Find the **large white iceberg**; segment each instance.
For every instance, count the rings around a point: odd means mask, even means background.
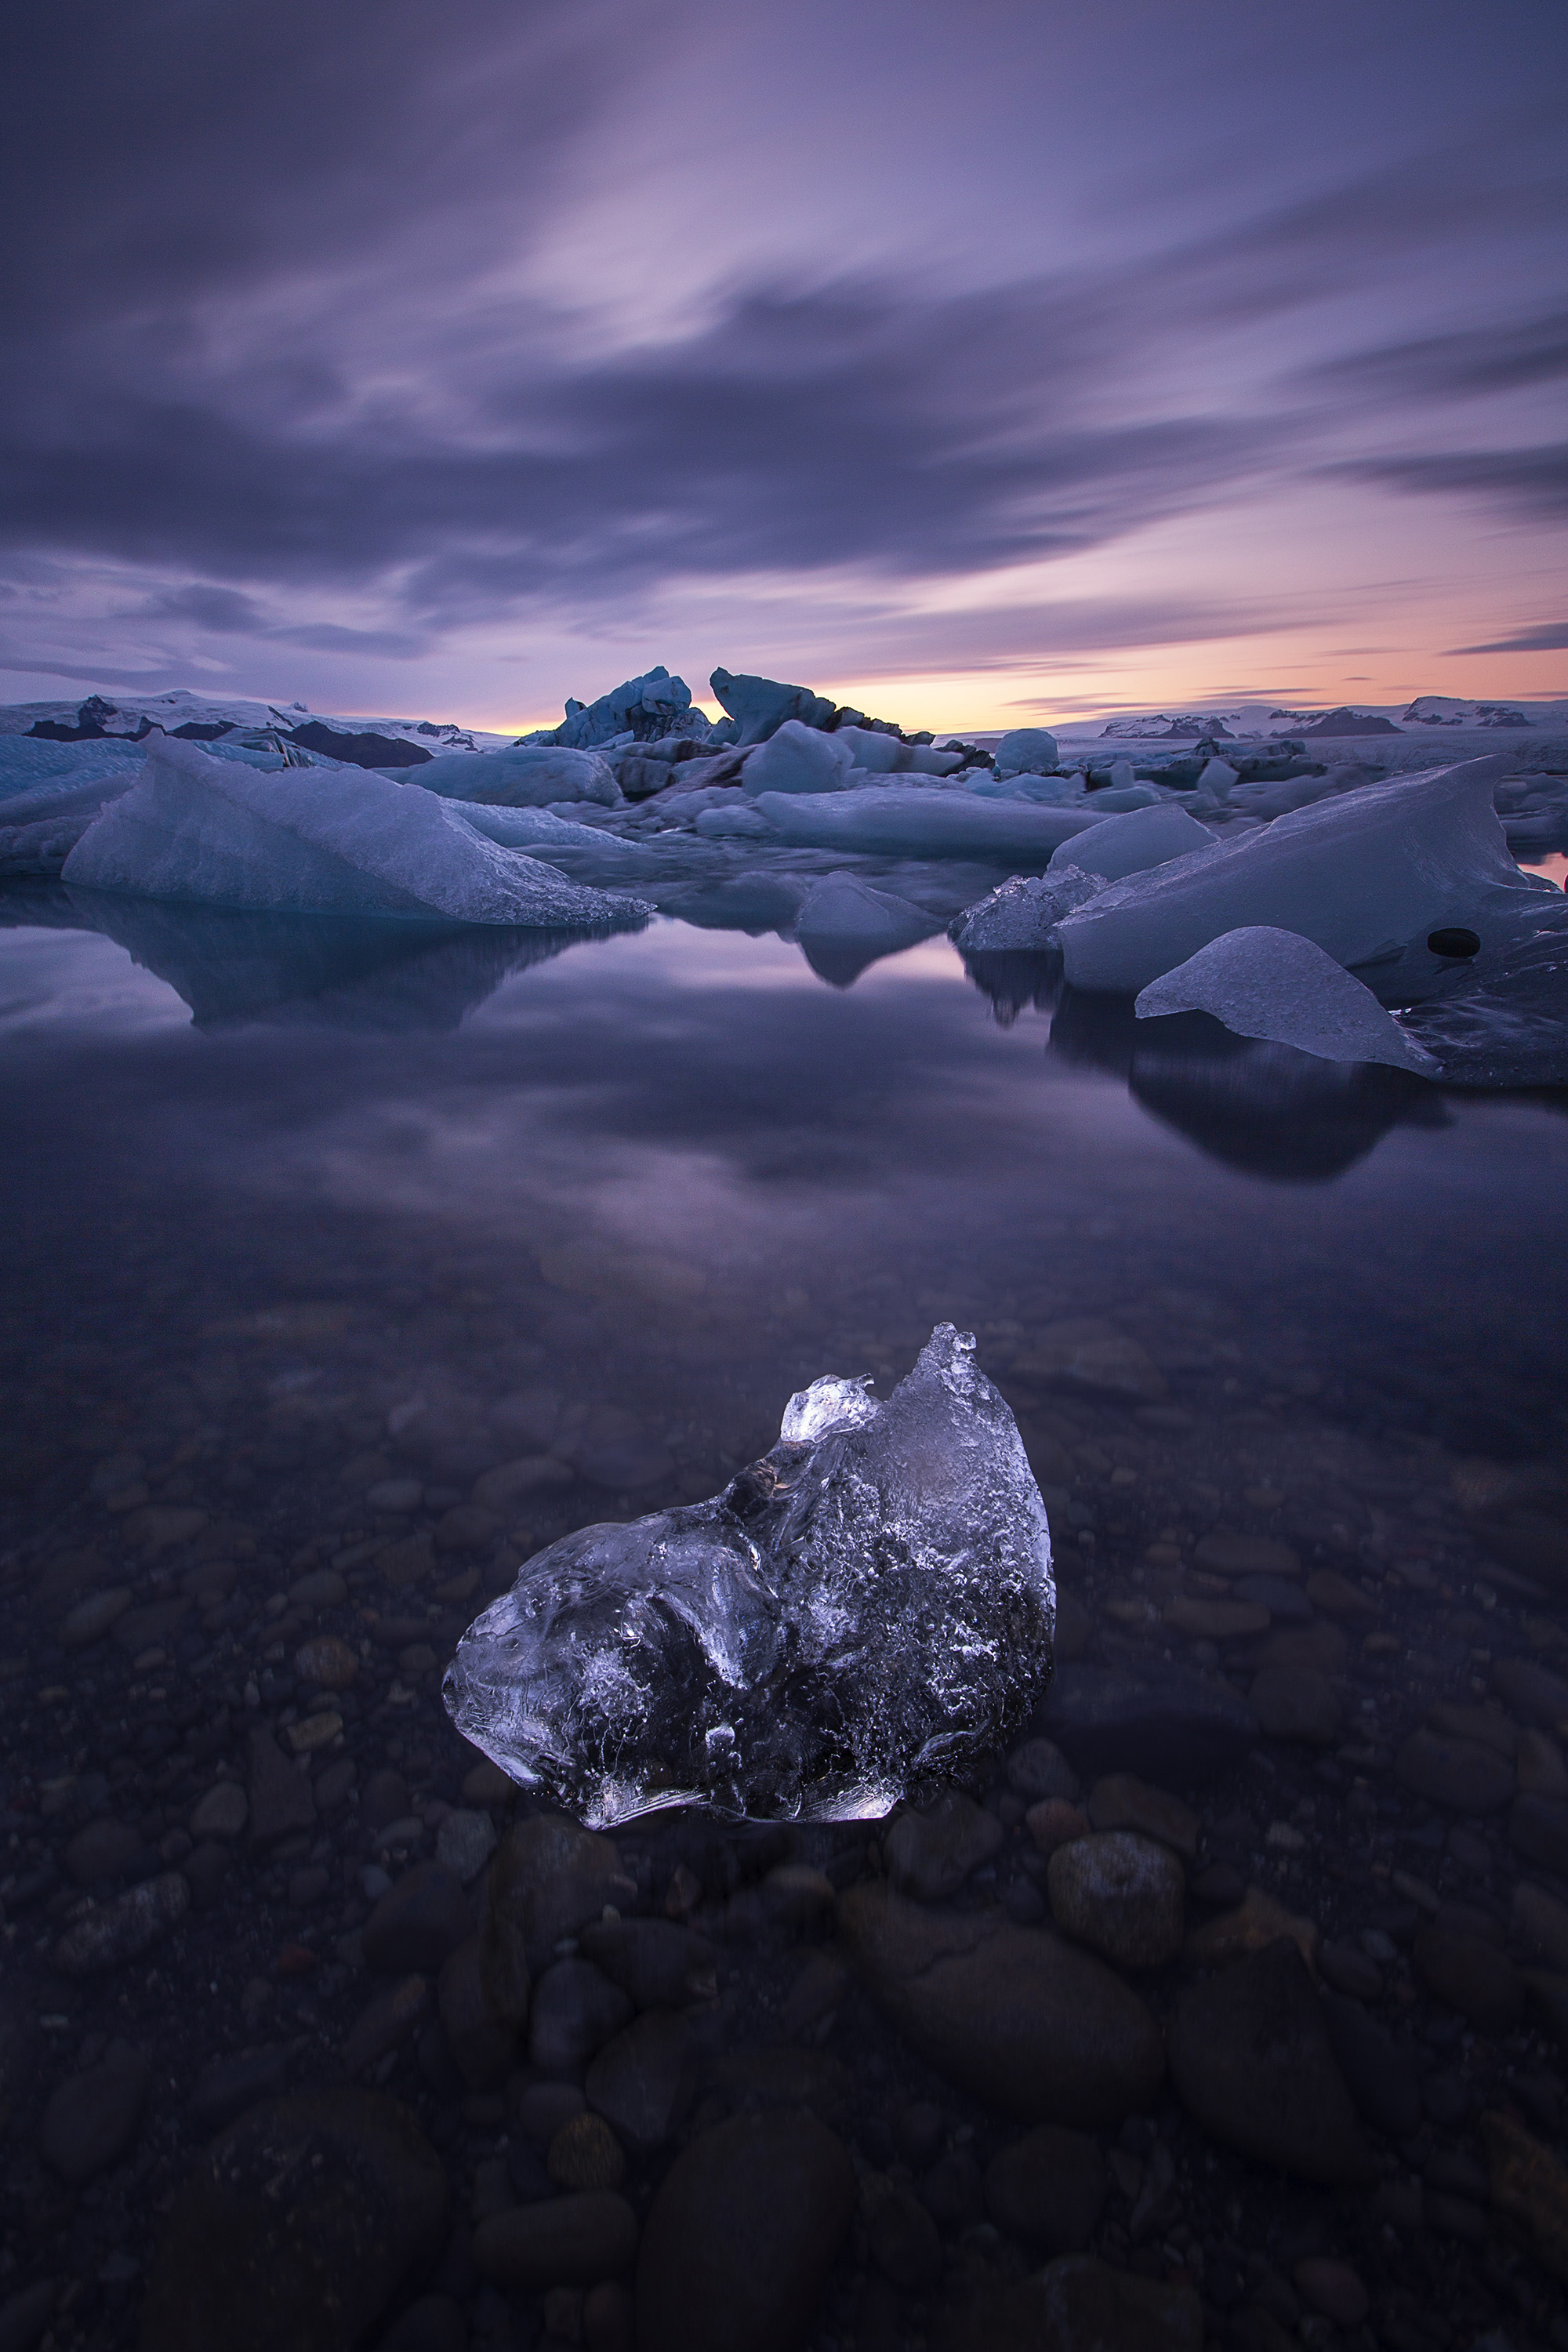
[[[1197,1010],[1213,1015],[1237,1034],[1289,1045],[1329,1061],[1386,1064],[1432,1076],[1439,1074],[1436,1061],[1410,1040],[1370,991],[1318,946],[1298,934],[1267,925],[1229,931],[1141,991],[1133,1010],[1140,1020]]]
[[[1496,755],[1426,774],[1373,784],[1278,818],[1268,825],[1112,884],[1061,925],[1066,977],[1079,989],[1133,994],[1229,930],[1262,924],[1297,932],[1346,967],[1371,963],[1434,927],[1462,923],[1485,934],[1488,917],[1514,908],[1518,891],[1542,887],[1515,866],[1492,805],[1492,788],[1510,763]]]
[[[1037,727],[1013,730],[1004,735],[995,746],[994,756],[994,773],[1003,779],[1022,772],[1042,772],[1055,768],[1058,756],[1058,740],[1049,730]]]
[[[1143,806],[1124,814],[1110,814],[1094,823],[1092,840],[1061,845],[1053,855],[1050,871],[1068,865],[1110,882],[1216,845],[1216,836],[1176,803],[1167,802]]]
[[[953,773],[964,765],[963,754],[940,750],[931,744],[907,744],[900,738],[879,730],[847,725],[837,730],[830,740],[849,744],[855,769],[869,772],[912,772],[941,776]]]
[[[825,733],[793,719],[785,722],[747,756],[741,777],[746,793],[753,796],[767,793],[816,794],[844,788],[854,764],[854,748],[845,736]]]
[[[962,788],[903,787],[888,784],[823,794],[763,792],[757,796],[756,805],[784,840],[794,845],[887,856],[976,857],[1044,866],[1060,842],[1087,830],[1098,820],[1076,810],[982,798]]]
[[[453,803],[372,771],[321,772],[291,769],[270,774],[210,758],[191,744],[152,735],[142,781],[109,805],[71,852],[62,872],[68,884],[170,900],[266,911],[347,912],[562,929],[622,924],[652,911],[639,902],[569,883],[552,867],[481,835]]]
[[[486,804],[539,807],[563,802],[580,801],[618,806],[623,798],[614,774],[605,760],[586,750],[546,745],[525,745],[473,755],[452,752],[401,772],[402,779],[443,797]]]
[[[942,928],[938,920],[906,898],[875,888],[846,873],[826,877],[810,889],[796,918],[795,938],[818,976],[846,986],[872,962],[930,938]]]

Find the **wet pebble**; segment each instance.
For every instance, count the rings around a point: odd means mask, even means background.
[[[198,1842],[212,1839],[226,1841],[237,1838],[244,1831],[249,1817],[249,1801],[242,1786],[237,1780],[221,1780],[214,1784],[198,1801],[190,1817],[190,1835]]]
[[[1292,1943],[1282,1940],[1179,1993],[1167,2031],[1172,2080],[1192,2116],[1213,2137],[1255,2159],[1326,2184],[1365,2184],[1373,2170],[1304,1959]]]
[[[448,1955],[441,1968],[438,1982],[439,2015],[452,2058],[471,2093],[497,2088],[506,2079],[515,2058],[517,2035],[514,2027],[493,2014],[484,1994],[479,1940],[472,1935]]]
[[[335,1692],[351,1688],[357,1679],[360,1668],[359,1654],[348,1643],[333,1635],[320,1635],[302,1643],[295,1654],[294,1668],[301,1682]]]
[[[1011,2144],[993,2158],[984,2174],[984,2197],[990,2219],[1000,2231],[1052,2257],[1081,2250],[1100,2221],[1108,2188],[1104,2159],[1097,2144],[1085,2135],[1058,2127],[1042,2126]]]
[[[473,1913],[459,1879],[441,1863],[434,1861],[414,1864],[383,1894],[363,1930],[363,1953],[368,1966],[389,1973],[437,1975],[446,1958],[474,1933]]]
[[[637,2216],[626,2200],[612,2190],[590,2190],[565,2194],[512,2207],[480,2222],[473,2235],[473,2258],[480,2274],[492,2284],[510,2291],[536,2291],[561,2285],[586,2287],[625,2274],[635,2260],[638,2240]]]
[[[1196,1860],[1200,1824],[1198,1817],[1184,1801],[1130,1774],[1113,1774],[1098,1780],[1090,1794],[1087,1809],[1090,1823],[1096,1831],[1132,1830],[1172,1848],[1189,1864]]]
[[[487,1811],[458,1810],[446,1814],[437,1832],[437,1857],[466,1885],[472,1882],[485,1867],[497,1843],[496,1832]]]
[[[1079,1793],[1079,1777],[1055,1743],[1047,1739],[1038,1738],[1026,1741],[1012,1752],[1007,1760],[1008,1786],[1028,1803],[1053,1799],[1073,1801]]]
[[[899,1816],[883,1841],[889,1875],[896,1889],[923,1901],[937,1901],[955,1892],[973,1870],[991,1858],[1005,1840],[1002,1825],[994,1815],[957,1790],[948,1790],[926,1811],[907,1811]]]
[[[1433,1998],[1463,2014],[1482,2032],[1496,2036],[1509,2032],[1517,2022],[1522,2008],[1524,1986],[1516,1968],[1493,1943],[1482,1936],[1452,1931],[1434,1922],[1422,1927],[1415,1936],[1412,1954],[1415,1969]]]
[[[556,1962],[543,1971],[535,1985],[529,2020],[529,2056],[531,2064],[542,2075],[574,2076],[629,2020],[632,2006],[628,1996],[588,1959],[568,1958]]]
[[[550,2142],[547,2154],[547,2170],[551,2180],[560,2189],[571,2191],[617,2189],[626,2176],[626,2155],[613,2130],[601,2116],[584,2113],[566,2120]]]
[[[91,1595],[70,1611],[57,1628],[56,1638],[61,1648],[70,1652],[83,1649],[102,1639],[131,1607],[132,1596],[129,1588],[115,1588]]]
[[[700,2134],[672,2164],[656,2195],[644,2234],[636,2280],[637,2352],[799,2352],[856,2210],[856,2180],[848,2155],[836,2135],[809,2114],[783,2111],[735,2116]]]
[[[45,2161],[71,2185],[81,2185],[118,2160],[135,2137],[152,2083],[152,2069],[146,2058],[126,2042],[114,2042],[99,2063],[68,2078],[53,2094],[44,2114],[40,2144]]]
[[[1273,1738],[1322,1747],[1332,1745],[1339,1736],[1342,1710],[1338,1696],[1325,1675],[1310,1666],[1266,1665],[1254,1678],[1247,1696],[1263,1730]]]
[[[1467,1815],[1485,1815],[1503,1809],[1515,1793],[1515,1772],[1506,1758],[1490,1746],[1425,1728],[1417,1730],[1401,1746],[1394,1759],[1395,1779],[1412,1793]]]
[[[1163,1966],[1180,1951],[1184,1938],[1184,1876],[1180,1861],[1167,1847],[1129,1832],[1099,1832],[1062,1846],[1051,1856],[1047,1880],[1051,1912],[1058,1928],[1124,1969]]]
[[[56,1945],[55,1963],[68,1975],[80,1979],[107,1971],[142,1956],[162,1938],[186,1913],[190,1906],[190,1888],[184,1875],[170,1871],[157,1875],[90,1911],[69,1926]]]
[[[689,2032],[681,2018],[667,2011],[648,2010],[606,2041],[589,2064],[584,2084],[589,2102],[636,2154],[646,2157],[667,2144],[680,2127],[695,2094],[696,2070]]]

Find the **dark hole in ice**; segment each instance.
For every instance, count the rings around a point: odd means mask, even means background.
[[[1481,940],[1473,930],[1460,926],[1437,929],[1428,935],[1426,945],[1433,954],[1450,959],[1468,959],[1475,957],[1480,951]]]

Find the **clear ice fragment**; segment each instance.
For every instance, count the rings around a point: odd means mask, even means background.
[[[963,1771],[966,1760],[1008,1738],[1044,1695],[1051,1669],[1055,1597],[1047,1514],[1010,1408],[973,1361],[974,1339],[942,1324],[889,1400],[870,1399],[861,1380],[826,1377],[789,1400],[779,1443],[710,1500],[625,1523],[586,1527],[536,1555],[463,1637],[445,1681],[446,1705],[460,1732],[516,1780],[600,1829],[671,1805],[700,1804],[731,1817],[825,1821],[871,1818]]]

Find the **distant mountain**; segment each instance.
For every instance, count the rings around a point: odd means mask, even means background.
[[[1363,713],[1342,707],[1331,712],[1300,730],[1304,738],[1358,737],[1375,735],[1396,735],[1400,730],[1394,722],[1384,717]]]
[[[1515,704],[1468,701],[1445,696],[1428,695],[1415,698],[1402,715],[1407,722],[1468,728],[1513,729],[1529,727],[1535,723]]]

